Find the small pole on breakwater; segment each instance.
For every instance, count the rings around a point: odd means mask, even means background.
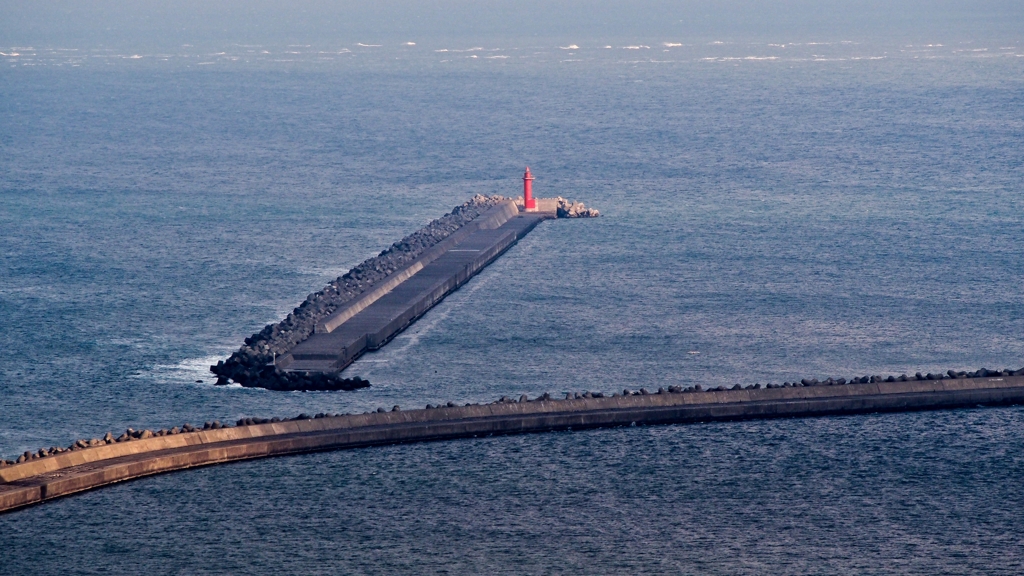
[[[534,178],[530,172],[529,166],[527,168],[523,177],[524,187],[524,207],[526,211],[537,211],[536,201],[533,197],[532,192],[532,182]]]

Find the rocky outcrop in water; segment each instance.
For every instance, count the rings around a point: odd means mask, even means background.
[[[502,196],[477,196],[394,244],[374,258],[370,258],[327,285],[324,289],[309,295],[306,300],[281,322],[267,325],[259,332],[245,339],[244,345],[227,359],[210,368],[217,377],[217,385],[224,385],[233,382],[249,387],[261,387],[274,390],[350,390],[369,386],[365,380],[340,378],[336,375],[286,373],[273,368],[274,357],[283,355],[312,334],[316,325],[344,304],[368,290],[392,273],[406,265],[422,253],[480,215],[488,209],[505,200]]]
[[[591,208],[586,208],[583,203],[565,199],[561,197],[557,197],[557,218],[587,218],[598,217],[600,214],[598,210]]]
[[[370,387],[369,381],[358,377],[348,378],[341,377],[339,373],[319,373],[285,372],[273,366],[265,366],[260,369],[257,385],[271,390],[284,391],[348,391]]]

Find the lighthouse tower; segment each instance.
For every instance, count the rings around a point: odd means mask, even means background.
[[[537,209],[536,201],[533,197],[532,192],[532,182],[534,178],[530,172],[529,166],[528,168],[527,166],[523,177],[524,187],[524,203],[525,211],[536,211]]]

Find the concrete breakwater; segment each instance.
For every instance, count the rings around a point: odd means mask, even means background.
[[[483,436],[647,424],[664,424],[759,418],[795,417],[951,408],[1024,403],[1024,369],[996,371],[958,372],[872,382],[838,384],[838,380],[778,385],[702,390],[697,386],[684,389],[673,386],[656,392],[625,390],[606,396],[602,393],[568,393],[565,399],[554,399],[549,393],[533,400],[523,395],[517,400],[506,397],[492,403],[457,406],[452,402],[411,410],[379,408],[376,412],[350,415],[319,414],[288,419],[241,418],[232,426],[209,421],[200,430],[189,425],[156,432],[129,430],[115,439],[109,432],[104,438],[76,442],[69,449],[21,456],[15,464],[5,460],[0,467],[0,512],[121,481],[158,473],[251,458],[378,445]]]
[[[344,378],[338,373],[365,352],[379,348],[451,292],[467,281],[546,218],[594,218],[600,214],[580,203],[560,198],[538,200],[546,209],[522,213],[515,201],[498,196],[478,196],[337,279],[322,291],[312,294],[282,322],[268,326],[245,340],[245,344],[229,358],[211,367],[219,385],[235,382],[248,387],[261,387],[276,390],[349,390],[369,386],[369,382],[358,378]]]
[[[244,344],[227,359],[210,368],[217,377],[217,384],[224,385],[233,382],[249,387],[264,387],[274,389],[355,389],[370,385],[365,380],[341,378],[335,374],[306,375],[275,372],[272,368],[276,356],[284,356],[297,344],[305,340],[314,333],[318,324],[351,301],[372,290],[392,274],[406,266],[431,248],[444,241],[491,208],[506,200],[500,196],[487,197],[478,195],[417,231],[396,242],[376,256],[365,261],[330,283],[323,289],[310,295],[281,322],[267,325],[260,331],[245,339]]]
[[[297,345],[286,355],[278,359],[278,370],[294,373],[332,373],[342,370],[365,352],[378,349],[449,294],[457,289],[532,230],[540,221],[554,216],[553,214],[521,213],[510,199],[498,204],[391,276],[378,287],[342,308],[317,325],[317,332]]]
[[[593,208],[588,208],[581,202],[566,199],[561,197],[555,198],[556,206],[556,214],[558,218],[591,218],[600,216],[599,211]]]

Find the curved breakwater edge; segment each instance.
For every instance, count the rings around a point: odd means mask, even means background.
[[[900,380],[828,385],[819,381],[767,388],[751,387],[703,391],[696,387],[685,390],[674,387],[653,392],[628,390],[608,396],[599,393],[567,394],[565,399],[554,399],[548,394],[532,400],[523,395],[518,401],[505,397],[489,404],[441,405],[411,410],[393,409],[354,415],[307,414],[288,420],[241,419],[235,426],[207,423],[201,431],[188,426],[155,434],[150,431],[77,443],[70,449],[46,456],[22,457],[17,463],[0,466],[0,512],[147,475],[240,460],[317,451],[484,436],[637,425],[649,425],[763,418],[796,417],[939,409],[1024,403],[1024,369],[1017,371],[980,371],[976,377],[924,377]]]

